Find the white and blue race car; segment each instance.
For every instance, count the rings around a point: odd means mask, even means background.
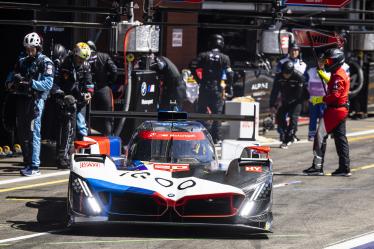
[[[78,147],[85,148],[85,153],[74,154],[68,189],[68,207],[69,225],[85,223],[106,222],[147,223],[182,225],[232,226],[243,227],[260,231],[270,231],[272,222],[272,162],[269,156],[269,147],[251,146],[243,148],[238,155],[233,154],[232,160],[220,162],[210,135],[201,123],[193,121],[173,121],[145,121],[135,131],[128,145],[125,158],[113,158],[105,154],[98,154],[98,147],[99,139],[78,143]]]

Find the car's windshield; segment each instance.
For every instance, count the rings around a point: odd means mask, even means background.
[[[203,132],[162,132],[140,131],[133,141],[129,150],[129,160],[135,160],[172,163],[187,163],[192,164],[209,163],[215,160],[214,148]]]

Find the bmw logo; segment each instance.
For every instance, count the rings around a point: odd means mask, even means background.
[[[147,86],[146,82],[143,82],[141,86],[141,95],[144,96],[146,95],[147,91]]]
[[[167,195],[169,196],[167,197],[174,197],[176,195],[171,193]]]

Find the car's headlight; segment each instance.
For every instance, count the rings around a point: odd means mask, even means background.
[[[239,215],[243,217],[247,217],[251,214],[254,207],[255,207],[255,203],[254,201],[246,200],[240,211]]]
[[[255,207],[256,209],[256,204],[257,202],[265,199],[270,198],[272,188],[271,184],[272,183],[267,181],[265,182],[260,182],[249,187],[244,189],[244,192],[249,193],[250,193],[244,201],[244,202],[240,210],[240,216],[245,217],[251,216],[252,215],[256,212]]]
[[[93,196],[91,191],[85,180],[74,174],[70,177],[72,177],[71,182],[71,189],[75,192],[73,193],[80,195],[82,195],[86,198],[78,198],[77,200],[80,202],[85,201],[93,213],[94,214],[98,214],[102,211],[100,206],[98,202],[94,196]]]
[[[93,197],[89,197],[88,196],[87,201],[93,212],[97,214],[101,213],[101,208],[99,204],[95,198]]]

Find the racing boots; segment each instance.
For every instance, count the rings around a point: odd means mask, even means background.
[[[280,146],[281,149],[288,149],[288,143],[283,142]]]
[[[324,174],[323,169],[322,167],[318,167],[314,165],[313,164],[310,168],[303,170],[303,172],[305,175],[318,176],[323,176]]]
[[[348,170],[344,169],[342,169],[338,168],[338,169],[331,173],[331,176],[343,176],[348,177],[352,175],[349,169]]]

